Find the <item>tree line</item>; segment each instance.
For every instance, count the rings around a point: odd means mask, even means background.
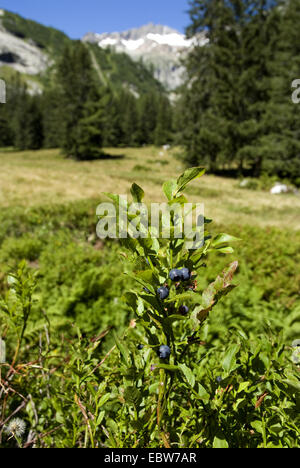
[[[102,157],[104,147],[126,146],[159,145],[170,143],[173,138],[173,108],[166,94],[155,91],[150,91],[139,96],[135,93],[125,88],[118,89],[112,86],[105,86],[101,83],[94,67],[88,47],[78,41],[66,46],[58,63],[55,72],[44,86],[42,94],[32,95],[22,76],[17,75],[7,83],[7,104],[0,107],[0,146],[13,146],[20,150],[34,150],[42,148],[62,148],[65,155],[80,160]]]
[[[179,98],[174,106],[163,92],[148,91],[138,96],[131,90],[102,83],[95,69],[89,47],[78,41],[66,45],[54,73],[50,74],[41,95],[31,96],[20,76],[7,85],[8,104],[0,106],[0,146],[11,145],[22,150],[31,149],[61,147],[66,155],[80,160],[101,157],[103,147],[122,146],[162,145],[173,142],[183,148],[183,158],[188,166],[204,165],[212,172],[227,171],[259,177],[263,173],[289,179],[300,186],[300,106],[292,102],[292,82],[300,76],[300,43],[299,38],[300,0],[190,0],[190,26],[186,29],[189,37],[205,37],[206,43],[193,47],[185,61],[186,81],[178,92]]]
[[[299,40],[300,0],[191,0],[190,5],[190,13],[191,23],[187,31],[190,37],[204,35],[208,41],[205,46],[196,46],[186,61],[187,80],[182,91],[181,104],[181,122],[180,139],[185,149],[184,158],[189,165],[206,164],[212,172],[235,168],[236,172],[259,176],[263,173],[274,174],[292,179],[300,184],[300,107],[292,103],[292,81],[300,77],[300,44]]]

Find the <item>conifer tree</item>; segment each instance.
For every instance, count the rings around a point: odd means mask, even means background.
[[[276,53],[272,68],[272,77],[271,98],[265,114],[265,122],[268,132],[262,139],[261,144],[264,145],[264,152],[265,156],[264,167],[265,171],[272,175],[276,174],[280,177],[284,178],[288,178],[300,186],[300,104],[293,103],[292,98],[293,92],[297,90],[292,87],[293,81],[300,78],[300,48],[298,35],[300,16],[300,4],[299,0],[290,0],[287,2],[283,2],[275,11],[279,28],[277,35],[276,48],[274,47]]]
[[[14,146],[20,150],[36,150],[42,148],[43,144],[43,130],[41,106],[41,101],[39,96],[30,96],[24,87],[24,94],[22,95],[15,110],[14,121],[14,129],[15,133],[14,140]]]
[[[139,103],[139,123],[138,140],[141,145],[153,144],[154,140],[154,134],[157,123],[158,107],[158,96],[154,93],[151,92],[141,96]]]
[[[61,123],[61,104],[62,96],[60,92],[58,87],[53,84],[49,84],[45,90],[42,97],[43,126],[44,128],[44,148],[57,148],[61,146],[62,142],[62,131],[63,127]]]
[[[92,88],[83,109],[82,117],[77,123],[74,143],[74,147],[70,149],[72,154],[76,159],[81,160],[90,159],[88,160],[99,159],[103,154],[102,148],[103,142],[103,107],[100,95],[96,89],[97,88]]]
[[[102,97],[104,114],[103,121],[103,147],[116,147],[121,145],[124,137],[122,125],[122,116],[120,110],[121,103],[120,96],[115,94],[109,86],[104,90],[103,99]]]
[[[138,132],[139,118],[138,114],[136,98],[128,92],[123,93],[121,106],[122,112],[122,122],[123,138],[122,143],[127,146],[136,146],[138,141]]]
[[[87,46],[78,41],[73,44],[66,47],[58,67],[58,80],[60,88],[59,91],[62,95],[60,108],[61,114],[62,136],[62,147],[65,155],[80,160],[84,160],[93,159],[101,154],[102,136],[103,127],[101,118],[102,106],[94,71],[89,52]]]
[[[190,12],[192,23],[188,31],[189,35],[205,34],[208,43],[194,48],[187,61],[188,81],[181,106],[182,110],[182,137],[186,152],[186,160],[190,163],[207,163],[212,171],[223,165],[239,167],[241,172],[246,165],[252,166],[254,174],[259,175],[263,167],[264,152],[262,143],[266,132],[266,110],[269,103],[272,77],[272,64],[274,60],[274,43],[276,39],[276,17],[272,14],[276,5],[276,1],[252,0],[193,0]]]
[[[154,135],[154,142],[156,146],[160,146],[171,142],[172,138],[172,110],[171,105],[167,97],[161,96],[158,108],[157,121],[155,130]]]

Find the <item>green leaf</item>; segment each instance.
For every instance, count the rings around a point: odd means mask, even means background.
[[[98,418],[97,419],[96,425],[99,426],[102,422],[105,416],[105,411],[101,411],[99,414]]]
[[[245,382],[240,383],[238,388],[237,393],[240,393],[244,391],[248,388],[251,383],[252,382],[247,381]]]
[[[156,316],[149,311],[147,312],[152,321],[156,324],[158,328],[162,329],[163,328],[162,321],[163,323],[163,319],[162,319],[158,316]]]
[[[174,198],[168,202],[168,205],[172,207],[172,205],[177,204],[184,205],[182,204],[188,203],[188,202],[187,198],[183,195],[180,196],[176,198]]]
[[[126,403],[136,405],[134,406],[138,406],[140,403],[142,399],[142,396],[140,392],[137,388],[133,386],[130,386],[126,388],[124,392],[124,398],[126,402]]]
[[[136,276],[142,280],[148,285],[149,285],[148,289],[151,290],[151,288],[153,293],[154,291],[154,289],[152,285],[153,283],[158,282],[158,278],[152,270],[143,270],[145,271],[140,271],[136,272]]]
[[[163,184],[163,190],[168,200],[171,201],[174,197],[175,191],[176,193],[177,184],[175,180],[169,180]]]
[[[239,345],[235,344],[229,347],[222,362],[222,367],[225,371],[229,373],[233,371],[236,367],[236,355],[239,349]]]
[[[204,400],[209,400],[210,396],[209,394],[203,386],[199,383],[198,384],[198,392],[197,392],[200,398]]]
[[[123,198],[116,194],[111,193],[107,192],[103,192],[104,195],[111,199],[114,203],[116,207],[122,206],[122,207],[127,209],[127,201]]]
[[[200,167],[196,167],[187,170],[178,178],[177,183],[177,188],[175,194],[175,195],[180,192],[183,191],[190,182],[204,175],[205,171],[205,169]]]
[[[149,287],[149,283],[143,280],[143,279],[128,273],[123,273],[127,276],[134,280],[138,283],[144,288],[144,287],[147,288]]]
[[[56,421],[60,424],[65,424],[65,417],[61,411],[57,411],[55,417]]]
[[[131,194],[133,198],[134,202],[139,203],[141,203],[143,199],[145,194],[142,188],[136,184],[134,183],[131,188]]]
[[[229,247],[223,247],[215,249],[217,250],[217,252],[225,254],[230,254],[234,253],[234,249],[233,248],[228,246]]]
[[[113,334],[115,342],[117,347],[120,352],[123,363],[127,366],[129,365],[130,356],[127,350],[119,340],[115,332],[113,330]]]
[[[228,443],[223,435],[217,435],[219,436],[215,436],[213,443],[213,448],[225,449],[229,448],[229,447]]]
[[[288,385],[294,392],[295,390],[297,394],[298,393],[300,392],[300,383],[298,381],[289,379],[283,379],[282,381]]]
[[[192,291],[188,291],[180,294],[178,294],[164,301],[166,303],[172,303],[178,301],[185,301],[192,300],[196,299],[196,294]]]
[[[155,383],[150,385],[148,391],[149,389],[149,392],[150,394],[155,393],[157,393],[159,386],[159,382],[157,382]]]
[[[165,320],[171,323],[175,322],[176,321],[184,320],[187,318],[182,315],[177,314],[173,314],[173,315],[168,316]]]
[[[235,237],[224,233],[221,233],[214,238],[212,242],[212,246],[215,247],[220,246],[224,244],[228,244],[228,243],[241,241],[241,239]]]
[[[276,435],[281,433],[283,430],[282,424],[278,423],[276,424],[274,424],[268,427],[268,430],[272,433]]]
[[[111,394],[106,394],[104,395],[100,398],[100,399],[98,403],[98,407],[100,407],[104,405],[111,397]]]
[[[263,434],[264,430],[263,429],[263,425],[261,421],[257,420],[255,421],[254,421],[250,423],[253,429],[255,429],[258,433]]]
[[[137,297],[136,293],[129,291],[127,291],[122,297],[123,300],[130,306],[134,309],[136,308],[137,304]]]
[[[177,371],[179,370],[178,366],[167,364],[155,364],[155,368],[158,369],[162,369],[170,371]]]
[[[195,377],[191,369],[184,364],[179,364],[178,366],[180,370],[181,370],[188,382],[191,387],[194,387],[195,383]]]

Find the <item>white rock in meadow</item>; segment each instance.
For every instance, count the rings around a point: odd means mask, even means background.
[[[271,189],[270,193],[275,195],[277,194],[288,193],[289,190],[287,185],[279,183],[276,183],[274,187]]]
[[[249,179],[243,179],[240,183],[240,187],[243,188],[247,187],[248,183],[249,183],[248,180]]]

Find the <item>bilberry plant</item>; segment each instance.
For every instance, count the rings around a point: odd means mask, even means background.
[[[171,415],[173,389],[178,381],[184,382],[189,390],[194,391],[195,378],[192,370],[188,366],[185,358],[192,348],[210,312],[220,299],[235,287],[231,282],[239,263],[234,262],[204,290],[197,287],[197,277],[202,275],[209,253],[215,251],[225,254],[234,252],[228,244],[239,239],[226,234],[211,236],[205,228],[212,221],[204,218],[199,221],[203,239],[199,241],[197,248],[187,249],[186,232],[179,238],[174,235],[177,220],[175,212],[171,218],[170,238],[151,237],[151,224],[148,228],[149,236],[121,238],[120,242],[127,250],[123,257],[135,264],[134,275],[129,275],[135,280],[137,288],[124,293],[124,299],[133,310],[136,318],[136,327],[131,336],[137,335],[137,339],[142,338],[145,345],[143,356],[143,363],[137,364],[129,351],[130,344],[123,344],[118,338],[116,342],[121,356],[121,367],[124,378],[124,393],[134,406],[136,417],[142,417],[144,410],[137,405],[142,396],[141,377],[138,377],[142,371],[157,375],[157,390],[157,412],[155,419],[151,416],[144,425],[150,430],[155,425],[159,434],[167,432],[167,414]],[[175,204],[186,205],[188,201],[183,193],[189,183],[202,176],[205,171],[201,168],[193,168],[188,170],[177,179],[166,182],[163,187],[170,209]],[[143,203],[144,190],[135,184],[131,187],[132,203]],[[128,215],[128,222],[134,220],[136,229],[145,235],[145,226],[139,213],[134,216]],[[117,207],[120,201],[118,195],[107,194]],[[163,434],[164,445],[169,446]],[[162,232],[164,228],[164,217],[162,217]],[[128,212],[130,212],[130,203],[128,202]],[[141,257],[146,260],[141,263]]]

